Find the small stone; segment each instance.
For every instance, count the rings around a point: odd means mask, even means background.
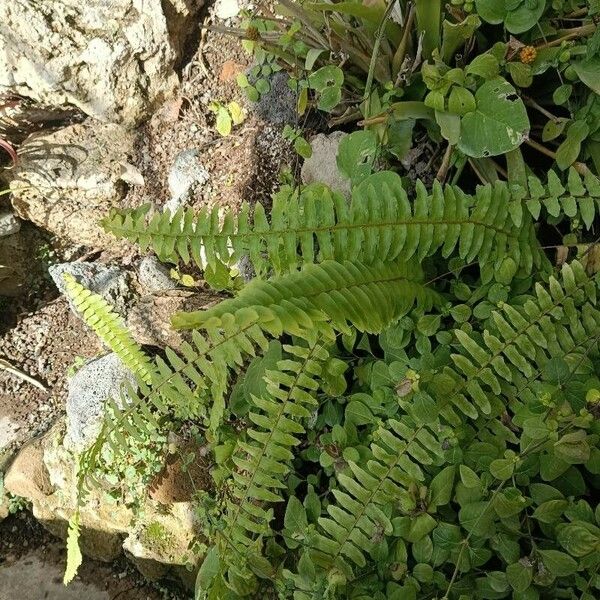
[[[259,101],[255,104],[255,109],[259,116],[270,123],[277,125],[285,125],[283,124],[295,125],[297,120],[297,102],[296,95],[288,84],[289,77],[287,73],[280,71],[273,74],[269,79],[270,89],[267,93],[261,94]]]
[[[301,170],[301,176],[303,183],[308,184],[316,182],[322,183],[330,187],[334,191],[340,192],[348,198],[351,196],[351,187],[350,180],[343,176],[340,172],[337,166],[337,155],[340,142],[348,134],[338,131],[327,135],[323,133],[311,138],[312,154],[310,158],[305,160]]]
[[[12,235],[20,231],[21,225],[19,219],[11,212],[0,212],[0,237]]]
[[[69,381],[69,389],[66,403],[67,425],[67,431],[64,444],[67,449],[80,453],[90,447],[95,441],[101,429],[104,418],[106,401],[110,399],[118,403],[123,397],[123,389],[126,384],[136,385],[135,378],[115,353],[111,353],[89,362],[79,369]]]
[[[216,0],[214,7],[215,15],[220,19],[224,20],[232,18],[238,15],[240,8],[238,0]]]
[[[6,473],[4,483],[6,490],[13,495],[33,500],[41,501],[47,496],[53,493],[54,489],[51,483],[48,471],[44,463],[44,453],[39,439],[25,446],[24,446],[14,460]]]
[[[142,259],[139,265],[138,280],[148,293],[152,293],[171,290],[177,287],[176,283],[170,276],[169,269],[162,264],[154,256],[147,256]]]
[[[165,204],[164,208],[169,209],[172,213],[184,205],[189,198],[194,189],[202,185],[208,181],[209,177],[209,173],[201,163],[198,158],[198,151],[194,149],[181,151],[176,157],[168,175],[168,185],[171,198]]]
[[[127,302],[129,294],[129,289],[126,274],[117,267],[109,266],[100,263],[82,262],[72,262],[53,265],[49,268],[49,273],[60,292],[66,295],[66,288],[63,276],[66,272],[73,276],[81,285],[104,298],[118,313],[125,315],[127,308]],[[72,303],[69,301],[73,312],[79,316]]]

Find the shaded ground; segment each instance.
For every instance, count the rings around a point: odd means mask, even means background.
[[[193,596],[171,583],[161,585],[148,583],[124,557],[112,563],[106,563],[85,559],[75,580],[66,588],[62,583],[66,554],[64,543],[51,536],[29,513],[23,511],[9,517],[0,523],[0,600],[76,600],[80,598],[88,600],[188,600]]]

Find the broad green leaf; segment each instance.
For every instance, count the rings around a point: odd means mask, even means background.
[[[217,110],[216,121],[216,128],[219,134],[223,136],[227,136],[230,134],[232,126],[232,120],[229,112],[225,106],[219,106]]]
[[[490,471],[493,476],[498,479],[502,481],[509,479],[512,477],[514,471],[515,463],[512,459],[495,459],[490,465]]]
[[[505,153],[520,146],[529,133],[529,121],[524,103],[517,94],[513,86],[503,79],[499,78],[484,83],[477,91],[475,95],[477,106],[476,110],[463,116],[461,120],[461,129],[458,148],[467,155],[473,157],[494,156]]]
[[[291,532],[298,533],[305,533],[308,525],[306,510],[304,506],[296,496],[290,496],[286,509],[284,520],[284,527]]]
[[[599,549],[600,545],[600,538],[595,535],[584,526],[577,523],[572,523],[566,525],[559,530],[557,539],[561,546],[574,557],[582,557],[587,555],[594,551]]]
[[[561,516],[568,505],[568,501],[559,499],[554,500],[549,500],[539,505],[535,510],[532,516],[540,522],[552,524],[558,522]]]
[[[539,550],[538,553],[541,557],[544,565],[552,574],[558,577],[566,577],[576,572],[578,568],[577,561],[567,554],[556,550]]]
[[[594,57],[578,62],[574,62],[572,65],[581,81],[584,83],[597,94],[600,95],[600,58]]]
[[[376,134],[372,131],[368,130],[354,132],[344,137],[340,142],[336,159],[337,166],[341,173],[355,184],[360,182],[372,173],[378,149],[378,143]]]
[[[196,577],[195,596],[197,600],[203,597],[203,595],[211,586],[213,580],[219,574],[221,566],[217,546],[213,546],[208,550]]]
[[[545,9],[546,4],[546,0],[521,0],[519,3],[509,0],[506,4],[507,8],[512,5],[516,5],[515,9],[508,9],[504,23],[506,28],[511,34],[519,34],[527,31],[532,28],[537,24]]]
[[[433,478],[429,487],[429,506],[432,510],[436,510],[438,506],[442,506],[448,504],[450,501],[454,484],[455,471],[457,471],[453,465],[444,468]]]
[[[506,567],[506,572],[507,580],[515,592],[524,592],[531,585],[533,577],[533,569],[531,565],[527,563],[527,559],[523,559]]]

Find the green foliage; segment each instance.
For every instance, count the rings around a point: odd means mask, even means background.
[[[598,114],[600,35],[597,30],[595,7],[582,0],[466,0],[456,0],[446,3],[435,0],[400,1],[396,3],[317,2],[284,0],[275,6],[276,21],[271,13],[251,15],[238,31],[257,63],[250,71],[250,78],[261,82],[254,87],[244,75],[240,81],[252,99],[259,99],[258,87],[269,89],[268,77],[275,66],[290,73],[290,88],[297,94],[299,116],[312,109],[329,113],[331,125],[357,121],[377,135],[383,160],[395,168],[424,135],[436,146],[444,138],[452,148],[450,172],[460,177],[468,165],[483,182],[488,181],[475,159],[483,159],[486,166],[492,169],[491,157],[504,155],[531,141],[542,144],[541,152],[552,158],[562,171],[577,163],[600,167],[599,119]],[[546,143],[552,138],[538,138],[538,127],[550,132],[559,143],[558,151]],[[397,129],[403,129],[403,136],[396,136]]]
[[[521,207],[522,191],[511,192],[508,185],[500,183],[479,187],[473,195],[464,194],[458,187],[435,184],[430,194],[421,183],[416,185],[416,199],[411,203],[398,175],[391,172],[380,172],[367,177],[354,189],[352,201],[349,206],[344,197],[317,183],[299,191],[284,189],[275,195],[269,222],[262,205],[256,204],[253,210],[245,204],[237,216],[229,211],[221,223],[216,209],[195,214],[191,211],[154,213],[147,223],[148,206],[133,210],[116,210],[102,222],[107,231],[137,243],[144,249],[150,246],[163,260],[193,262],[201,268],[231,267],[247,254],[259,277],[273,269],[276,275],[293,271],[305,264],[328,260],[361,261],[368,265],[377,259],[384,261],[423,259],[440,251],[445,258],[457,251],[459,257],[466,262],[478,261],[482,269],[487,267],[486,278],[493,277],[509,259],[514,262],[514,272],[528,273],[542,261],[530,220]]]

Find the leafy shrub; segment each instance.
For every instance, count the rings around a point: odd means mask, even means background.
[[[240,82],[255,101],[267,84],[274,65],[286,68],[291,74],[289,84],[298,94],[298,111],[301,116],[311,106],[330,113],[332,125],[360,120],[378,135],[389,160],[406,158],[410,148],[409,138],[420,139],[424,132],[436,144],[445,139],[451,148],[451,162],[459,176],[467,162],[485,182],[498,178],[498,165],[489,158],[516,151],[524,142],[549,157],[563,171],[577,161],[590,161],[600,170],[600,112],[597,96],[600,91],[600,32],[597,28],[600,5],[597,1],[479,0],[474,2],[429,0],[389,3],[318,2],[284,0],[277,5],[275,18],[250,17],[244,25],[245,45],[254,55],[257,64],[252,71],[262,84],[253,87],[243,75]],[[518,176],[517,155],[511,155],[507,166],[511,175]]]

